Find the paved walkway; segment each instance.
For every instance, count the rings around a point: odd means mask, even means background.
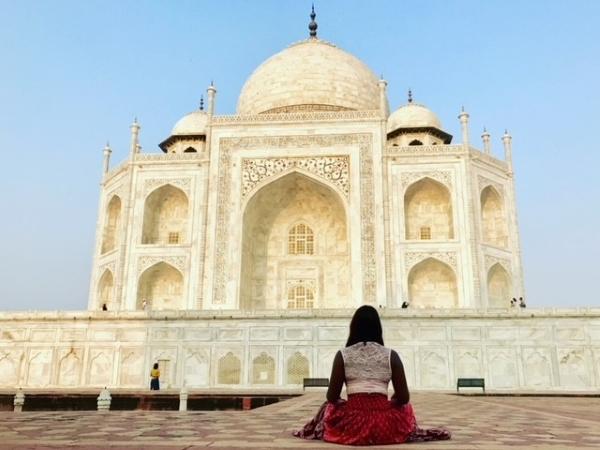
[[[326,448],[334,449],[344,447],[317,441],[304,441],[290,436],[291,431],[299,427],[311,417],[324,397],[324,392],[313,392],[300,397],[250,411],[187,412],[131,411],[101,413],[93,412],[0,412],[0,448],[35,449],[79,448],[166,449],[226,448],[235,449],[247,448],[270,449],[302,448],[308,450]],[[453,440],[440,442],[407,444],[414,450],[437,449],[458,449],[462,450],[511,448],[548,449],[600,448],[600,398],[580,397],[504,397],[460,396],[436,393],[413,393],[412,400],[421,427],[445,425],[453,432]],[[404,446],[370,447],[371,448],[407,448]]]

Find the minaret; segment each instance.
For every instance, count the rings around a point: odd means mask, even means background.
[[[468,148],[469,146],[469,132],[468,127],[469,115],[464,109],[464,105],[461,109],[461,112],[458,117],[460,121],[461,125],[463,145]]]
[[[207,112],[210,117],[214,114],[215,104],[215,99],[217,91],[215,87],[214,86],[213,81],[211,81],[210,85],[207,89],[207,97],[208,101]],[[201,99],[201,109],[203,109],[203,105],[204,105],[203,99]]]
[[[315,20],[316,16],[316,14],[314,9],[314,5],[313,3],[310,16],[311,20],[311,21],[308,26],[309,32],[309,38],[312,39],[317,39],[317,30],[318,26]]]
[[[133,159],[133,157],[137,152],[138,154],[139,138],[139,131],[141,127],[140,126],[137,120],[137,118],[134,118],[134,121],[130,127],[131,132],[130,151],[130,155]]]
[[[379,93],[379,104],[381,113],[383,117],[387,119],[389,115],[389,110],[387,100],[387,81],[383,77],[383,73],[378,81]]]
[[[489,155],[491,154],[491,144],[489,131],[488,133],[486,129],[484,126],[483,132],[481,136],[483,143],[483,148],[485,153]]]
[[[107,142],[103,150],[103,174],[105,174],[109,171],[110,163],[110,159],[112,151],[112,150],[108,141]]]
[[[503,145],[504,145],[505,159],[509,167],[509,170],[512,174],[512,138],[510,134],[505,129],[505,133],[502,137]]]

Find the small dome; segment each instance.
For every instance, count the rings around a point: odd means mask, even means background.
[[[316,38],[312,38],[292,45],[264,62],[256,69],[246,82],[239,97],[237,110],[239,114],[251,114],[285,112],[300,110],[379,110],[379,97],[378,78],[362,61],[332,44]]]
[[[206,133],[206,128],[208,119],[206,111],[201,110],[197,110],[182,117],[174,126],[171,133],[172,136],[191,135],[202,135]]]
[[[412,102],[410,102],[395,111],[388,117],[387,128],[388,133],[404,128],[435,128],[442,131],[442,125],[437,115],[423,105]]]

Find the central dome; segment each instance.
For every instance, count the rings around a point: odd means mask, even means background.
[[[268,59],[257,68],[246,82],[239,97],[237,110],[239,114],[277,113],[298,111],[333,110],[379,110],[379,90],[377,77],[362,61],[332,44],[316,38],[312,38],[292,45]]]

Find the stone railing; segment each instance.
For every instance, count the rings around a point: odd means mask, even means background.
[[[246,115],[224,115],[214,116],[212,119],[212,125],[230,125],[244,123],[262,123],[285,122],[322,121],[349,121],[371,119],[382,119],[380,110],[365,110],[363,111],[307,111],[287,113]]]
[[[463,154],[465,153],[463,145],[430,145],[408,146],[390,146],[388,145],[384,153],[389,156],[420,155],[432,155]]]
[[[160,162],[183,161],[197,161],[206,157],[200,153],[141,153],[135,155],[135,162]]]

